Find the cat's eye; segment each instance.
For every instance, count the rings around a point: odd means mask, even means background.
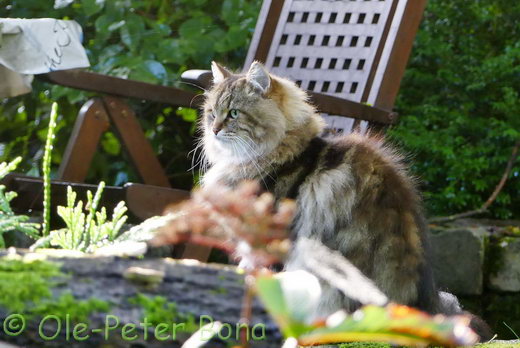
[[[215,119],[215,114],[214,116],[213,112],[209,112],[208,114],[208,118],[211,120]]]
[[[234,119],[236,119],[239,115],[239,111],[236,109],[232,109],[228,112],[228,116]]]

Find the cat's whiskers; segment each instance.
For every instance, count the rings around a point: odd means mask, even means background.
[[[192,171],[193,176],[194,174],[194,170],[198,165],[199,167],[199,174],[203,174],[207,171],[208,163],[207,157],[206,153],[204,149],[204,142],[202,138],[198,140],[198,143],[195,148],[188,153],[188,157],[189,156],[193,153],[192,160],[191,162],[192,166],[188,171]],[[198,152],[198,156],[197,158],[197,154]]]
[[[249,135],[245,134],[244,135],[245,138],[242,138],[251,151],[255,154],[256,158],[262,159],[260,158],[264,157],[265,159],[265,156],[261,156],[255,148],[255,144],[254,142]],[[264,160],[263,163],[270,168],[270,172],[274,172],[274,168],[269,160]],[[273,178],[266,169],[265,171],[272,180]]]
[[[246,178],[247,180],[247,172],[245,167],[242,162],[238,162],[238,166],[240,169],[242,173],[244,181]],[[231,142],[233,149],[233,151],[238,155],[240,151],[239,150],[238,145],[239,144],[233,141]]]
[[[267,170],[261,165],[258,159],[262,158],[261,157],[255,149],[253,145],[249,143],[246,139],[240,137],[237,139],[246,146],[248,151],[246,151],[251,162],[255,165],[258,170],[261,177],[263,177],[262,172],[266,174],[267,176],[271,177]],[[272,170],[272,166],[270,164],[270,163],[266,162],[270,167]],[[253,155],[250,154],[252,151]]]
[[[259,177],[262,181],[264,185],[264,187],[268,187],[264,179],[264,175],[262,174],[262,170],[261,168],[255,159],[249,153],[246,148],[243,148],[244,152],[258,172]],[[242,144],[242,146],[248,146],[251,151],[256,152],[247,143],[245,140],[240,137],[235,138],[238,140],[238,144]],[[269,176],[268,172],[265,173]]]

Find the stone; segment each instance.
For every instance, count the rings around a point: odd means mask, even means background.
[[[52,296],[57,297],[66,292],[71,293],[78,302],[94,298],[109,303],[111,307],[107,313],[91,313],[88,325],[92,330],[88,340],[80,341],[68,336],[69,331],[65,328],[64,322],[62,331],[50,326],[48,336],[56,332],[60,333],[51,341],[44,341],[39,334],[40,319],[36,318],[28,318],[22,333],[17,335],[8,335],[1,325],[11,313],[0,305],[0,341],[27,348],[46,347],[112,347],[129,348],[138,347],[161,348],[180,348],[190,334],[182,332],[174,339],[162,340],[154,338],[155,325],[146,327],[147,336],[141,323],[144,317],[150,316],[150,323],[154,314],[147,313],[142,305],[133,304],[130,300],[139,294],[152,298],[160,295],[166,302],[175,304],[179,313],[190,313],[196,318],[203,317],[229,324],[233,330],[240,321],[242,300],[244,295],[244,273],[233,266],[200,263],[193,260],[175,260],[169,259],[102,257],[90,255],[82,257],[63,256],[60,250],[30,253],[24,250],[14,250],[25,260],[45,260],[58,263],[61,270],[66,276],[58,279],[52,286]],[[282,341],[281,334],[258,298],[254,298],[251,308],[251,327],[255,324],[265,324],[265,339],[250,342],[250,348],[280,348]],[[138,339],[131,341],[122,336],[120,328],[128,324],[138,325],[135,332]],[[109,315],[117,317],[120,321],[119,329],[113,330],[108,337],[104,332]],[[211,340],[206,347],[214,348],[226,348],[230,342]],[[175,323],[159,317],[159,321],[170,327]],[[158,305],[158,313],[163,312],[165,307]],[[6,255],[6,251],[0,250],[0,258]],[[156,284],[153,288],[149,286],[149,280]],[[197,318],[195,323],[198,327],[200,322]]]
[[[498,259],[493,260],[494,269],[490,270],[489,279],[489,287],[494,290],[512,292],[520,292],[520,238],[510,238],[503,238],[500,240],[493,246],[494,250],[493,256]]]
[[[487,231],[481,227],[461,227],[440,231],[431,235],[432,262],[435,279],[439,289],[453,293],[457,295],[478,295],[482,294],[483,286],[483,271],[485,251],[485,243],[487,236]]]

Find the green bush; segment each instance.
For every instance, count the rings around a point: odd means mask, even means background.
[[[189,68],[208,68],[213,58],[235,68],[240,67],[244,59],[259,9],[259,2],[251,0],[224,0],[220,1],[202,0],[112,0],[78,0],[63,8],[54,9],[52,0],[20,0],[6,1],[0,0],[1,17],[23,17],[27,18],[48,17],[76,20],[84,30],[84,44],[92,66],[91,71],[153,83],[181,87],[178,82],[180,73]],[[35,175],[41,175],[38,168],[43,151],[43,144],[46,134],[45,130],[52,100],[60,103],[60,113],[56,130],[59,134],[53,153],[53,170],[60,162],[78,110],[91,94],[35,81],[33,92],[29,95],[3,100],[0,104],[0,161],[19,156],[25,158],[19,169]],[[193,181],[192,173],[186,171],[192,166],[188,153],[193,147],[195,112],[188,109],[179,110],[168,106],[134,101],[132,105],[140,117],[141,123],[175,187],[189,188]],[[108,132],[101,141],[102,150],[97,153],[87,181],[94,183],[103,180],[110,184],[122,184],[127,181],[138,181],[114,134]]]
[[[502,174],[514,142],[520,138],[520,103],[518,97],[520,86],[520,27],[517,23],[520,16],[520,3],[503,0],[463,0],[455,2],[430,0],[400,92],[396,107],[402,120],[389,134],[412,155],[415,174],[421,178],[430,215],[443,215],[479,207],[492,191]],[[128,1],[77,0],[63,9],[53,9],[51,0],[15,0],[7,2],[0,0],[2,16],[34,18],[39,16],[76,19],[84,28],[85,42],[93,71],[168,85],[178,85],[178,76],[185,68],[207,68],[212,58],[237,68],[242,64],[261,2],[250,0],[172,0]],[[0,162],[22,155],[21,169],[37,175],[45,136],[46,119],[51,102],[57,100],[60,105],[56,144],[53,158],[54,170],[60,161],[76,114],[87,93],[36,82],[34,92],[29,95],[2,101],[0,107]],[[191,110],[178,110],[162,105],[137,103],[132,104],[141,117],[141,122],[174,186],[188,188],[193,180],[192,174],[185,171],[190,167],[189,151],[193,148],[194,114]],[[88,181],[96,183],[103,179],[109,184],[118,184],[137,179],[128,164],[114,135],[108,132],[102,140],[102,151],[97,152]],[[520,217],[511,207],[520,205],[518,171],[517,163],[505,188],[491,208],[490,217]]]
[[[430,215],[450,214],[480,207],[493,191],[503,173],[515,141],[520,139],[520,46],[520,3],[506,0],[494,0],[480,1],[470,0],[452,1],[430,0],[398,98],[397,109],[401,116],[400,124],[390,132],[412,155],[415,173],[421,179]],[[520,207],[520,182],[518,178],[520,167],[517,163],[505,188],[491,208],[491,216],[501,218],[520,217],[520,211],[514,211],[513,206]]]

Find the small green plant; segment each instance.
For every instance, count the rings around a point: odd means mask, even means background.
[[[38,303],[44,299],[52,296],[51,288],[55,283],[55,279],[64,275],[60,270],[59,264],[43,260],[33,260],[17,255],[5,256],[0,258],[0,306],[12,312],[25,313],[28,308],[28,304],[34,303]]]
[[[127,208],[123,200],[115,207],[112,216],[110,220],[107,219],[107,213],[104,206],[98,211],[99,204],[105,185],[104,181],[100,183],[94,196],[91,191],[87,191],[87,203],[85,206],[82,200],[76,201],[77,195],[69,185],[67,189],[67,206],[58,206],[57,210],[58,214],[66,224],[66,228],[52,231],[49,236],[50,244],[65,249],[86,252],[92,252],[97,248],[109,244],[115,240],[128,217],[126,216]]]
[[[198,328],[198,326],[193,315],[189,314],[180,313],[177,308],[177,304],[174,302],[168,302],[166,298],[161,296],[150,297],[146,295],[138,293],[136,296],[128,300],[130,304],[139,306],[143,308],[143,318],[146,318],[153,325],[158,325],[162,323],[184,323],[184,327],[178,329],[184,332],[195,332]]]
[[[45,146],[42,166],[43,178],[44,196],[43,205],[43,217],[42,236],[48,236],[50,229],[50,220],[51,198],[50,172],[51,170],[51,160],[53,145],[55,137],[55,133],[56,123],[58,112],[58,104],[53,102],[50,118],[46,140]]]
[[[6,187],[4,185],[0,185],[0,248],[5,248],[6,246],[3,236],[4,233],[16,230],[20,231],[34,238],[38,237],[39,224],[27,222],[30,217],[23,215],[16,215],[13,211],[10,205],[10,201],[18,195],[14,192],[5,192]],[[19,157],[8,163],[0,163],[0,180],[4,178],[8,173],[14,170],[21,161],[21,157]]]
[[[0,306],[10,313],[21,313],[29,317],[42,317],[50,314],[65,318],[67,313],[71,321],[86,321],[92,312],[109,312],[110,304],[95,298],[80,300],[69,292],[65,292],[53,297],[53,288],[59,284],[67,275],[61,271],[59,264],[47,260],[35,259],[28,256],[11,255],[0,258]]]

